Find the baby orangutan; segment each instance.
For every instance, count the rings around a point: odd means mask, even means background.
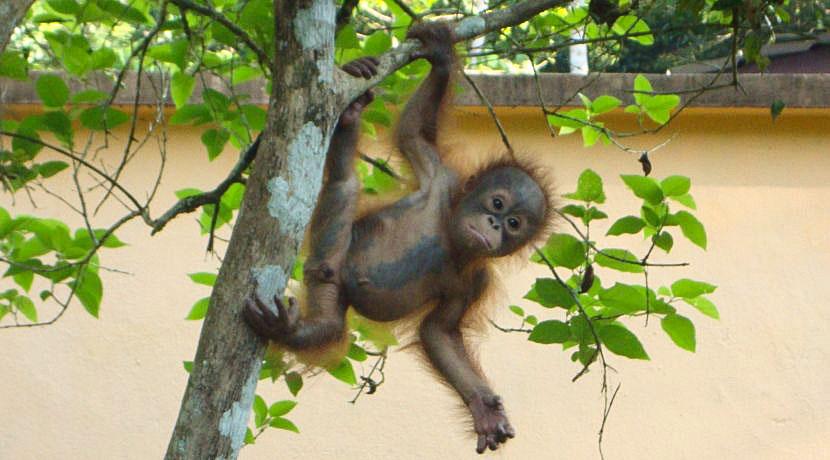
[[[479,454],[489,447],[492,451],[515,434],[500,399],[488,385],[467,349],[462,332],[466,316],[490,283],[487,259],[512,254],[540,235],[550,215],[551,206],[545,191],[531,171],[510,160],[487,167],[465,181],[443,163],[436,145],[440,108],[447,93],[454,62],[451,30],[445,25],[419,24],[408,35],[421,41],[425,51],[420,56],[431,62],[431,72],[406,105],[396,131],[396,145],[410,163],[419,182],[419,189],[393,204],[354,220],[360,185],[353,166],[361,111],[373,98],[369,91],[357,99],[344,111],[333,135],[327,157],[327,177],[310,225],[310,253],[304,267],[310,305],[302,318],[293,298],[286,303],[276,296],[277,315],[255,295],[245,303],[244,316],[256,333],[292,349],[306,349],[336,342],[343,337],[348,305],[370,320],[395,321],[422,309],[432,307],[419,326],[420,345],[433,366],[459,394],[472,415]],[[344,65],[343,70],[354,77],[370,78],[376,74],[377,59],[363,58]]]

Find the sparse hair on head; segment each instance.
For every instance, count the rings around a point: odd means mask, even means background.
[[[524,247],[531,249],[533,245],[543,243],[553,231],[555,227],[556,208],[557,204],[554,191],[554,182],[550,170],[529,159],[520,157],[511,153],[505,153],[498,157],[488,160],[471,171],[459,171],[462,185],[452,200],[453,206],[458,203],[465,194],[476,187],[481,180],[489,174],[502,168],[516,168],[528,175],[539,187],[542,192],[545,210],[538,227]],[[517,251],[523,253],[527,251]]]

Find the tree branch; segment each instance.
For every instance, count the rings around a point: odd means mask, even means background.
[[[272,63],[265,51],[256,44],[250,35],[218,11],[208,6],[198,4],[188,0],[169,0],[182,9],[189,9],[211,18],[215,20],[225,27],[242,40],[256,55],[261,65],[269,69],[272,69]]]
[[[471,16],[453,23],[454,37],[455,42],[465,41],[489,32],[523,23],[538,14],[548,9],[569,4],[572,0],[527,0],[512,6],[477,16]],[[416,51],[420,50],[421,43],[417,40],[412,39],[405,41],[396,48],[385,53],[379,57],[378,74],[373,78],[368,80],[351,77],[339,70],[337,71],[339,104],[338,109],[342,111],[346,105],[369,89],[375,86],[387,76],[410,62]]]
[[[336,30],[335,35],[344,27],[349,23],[352,16],[353,11],[357,6],[360,0],[345,0],[337,13],[335,22]]]
[[[174,205],[159,218],[151,221],[152,230],[151,235],[154,235],[163,229],[168,222],[180,214],[193,212],[200,207],[207,204],[215,204],[220,200],[222,196],[233,183],[240,182],[242,173],[251,163],[255,157],[260,144],[261,135],[248,148],[242,155],[224,180],[211,191],[187,197],[179,201]]]
[[[11,0],[10,2],[6,1],[2,2],[6,5],[0,5],[0,10],[3,14],[3,21],[0,21],[0,54],[4,51],[14,30],[18,23],[23,17],[33,2],[33,0]]]

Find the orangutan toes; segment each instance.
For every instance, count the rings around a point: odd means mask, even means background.
[[[477,444],[476,451],[481,454],[488,448],[491,450],[496,450],[500,444],[504,444],[508,439],[515,437],[515,431],[508,420],[500,397],[496,395],[491,395],[476,398],[470,402],[470,408],[474,421],[474,426],[477,437]]]

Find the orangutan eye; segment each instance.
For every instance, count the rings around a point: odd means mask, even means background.
[[[493,201],[493,205],[494,209],[499,210],[501,210],[503,207],[504,206],[502,200],[499,198],[494,198]]]
[[[519,228],[520,224],[520,221],[516,218],[512,217],[507,220],[509,226],[514,230]]]

